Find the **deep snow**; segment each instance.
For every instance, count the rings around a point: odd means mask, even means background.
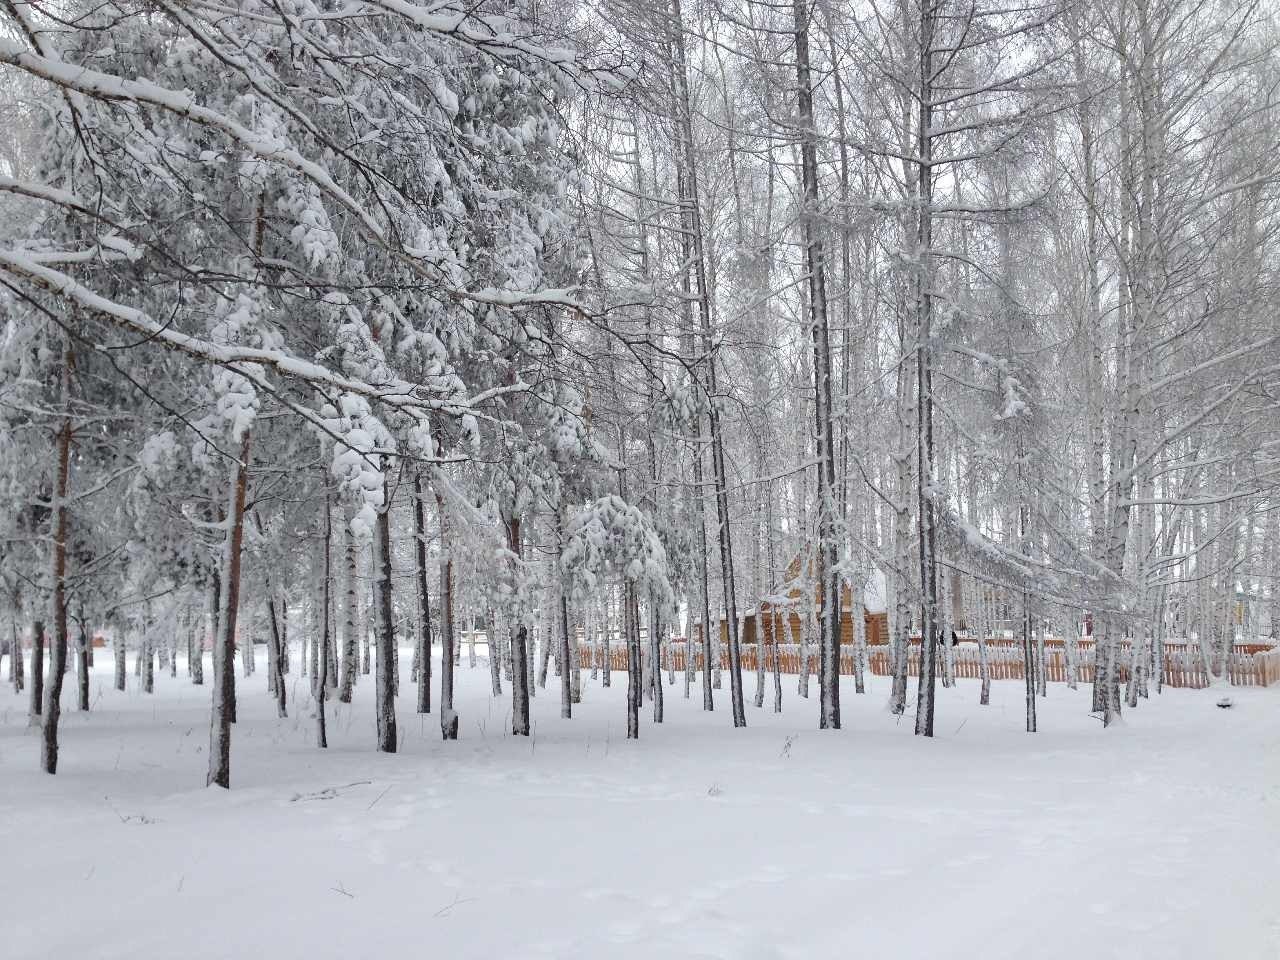
[[[667,723],[655,727],[645,714],[640,742],[625,741],[625,674],[608,691],[584,677],[584,700],[572,722],[559,719],[555,680],[535,699],[533,738],[507,735],[509,700],[490,700],[488,667],[460,668],[461,741],[442,743],[436,715],[415,716],[405,651],[399,755],[374,753],[373,684],[363,676],[353,708],[330,703],[329,751],[316,750],[301,680],[291,677],[290,719],[276,721],[262,671],[239,683],[241,718],[234,731],[231,792],[204,788],[210,689],[158,674],[154,695],[111,690],[109,655],[92,677],[92,713],[76,713],[73,683],[65,690],[63,748],[57,777],[38,772],[39,738],[26,724],[26,699],[0,689],[0,909],[7,921],[0,952],[4,958],[320,958],[352,956],[470,958],[818,958],[825,957],[1278,960],[1280,948],[1280,694],[1274,689],[1235,689],[1233,710],[1215,709],[1212,691],[1171,690],[1126,714],[1124,726],[1106,731],[1088,714],[1089,692],[1053,684],[1040,706],[1041,734],[1022,733],[1021,683],[995,683],[991,707],[978,707],[976,681],[938,692],[938,737],[926,742],[882,710],[889,681],[875,676],[863,698],[844,688],[844,731],[816,731],[816,701],[800,701],[787,677],[785,713],[748,708],[748,729],[730,728],[726,685],[711,716],[667,686]]]

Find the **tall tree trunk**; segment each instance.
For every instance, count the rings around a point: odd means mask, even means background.
[[[332,645],[331,587],[332,527],[332,509],[329,491],[326,484],[323,513],[324,519],[323,557],[320,598],[321,622],[319,637],[320,652],[317,660],[320,672],[315,684],[316,747],[327,748],[326,702],[329,690],[329,673],[331,666],[330,649]]]
[[[289,675],[291,668],[291,662],[288,627],[288,597],[287,592],[281,591],[278,596],[278,621],[280,645],[279,652],[281,660],[280,669],[282,675]]]
[[[552,654],[553,643],[549,639],[554,630],[554,617],[546,620],[546,633],[547,641],[542,643],[538,659],[540,664],[537,677],[538,681],[537,685],[545,689],[547,684]]]
[[[607,688],[611,686],[611,656],[612,622],[610,616],[610,602],[607,596],[603,603],[603,636],[602,649],[601,686]]]
[[[121,691],[126,690],[127,668],[127,655],[124,628],[122,623],[117,623],[113,638],[114,664],[114,685],[116,690]]]
[[[78,644],[78,709],[83,712],[88,712],[90,708],[89,691],[89,672],[91,665],[89,654],[93,641],[86,628],[82,613],[79,625]]]
[[[528,668],[528,631],[525,623],[520,623],[512,635],[512,652],[513,666],[512,689],[513,700],[512,733],[517,736],[530,736],[529,703],[531,683]]]
[[[492,696],[497,697],[502,695],[501,674],[501,644],[499,640],[500,630],[497,620],[497,614],[494,608],[490,607],[488,611],[486,631],[489,656],[489,664]]]
[[[358,547],[350,526],[350,517],[344,517],[343,592],[343,615],[341,677],[338,698],[341,703],[351,703],[359,665],[359,637],[357,625],[359,621],[357,578],[358,556]]]
[[[712,400],[708,410],[722,580],[728,641],[732,715],[735,728],[746,725],[738,628],[736,590],[723,435],[717,399],[719,395],[717,351],[712,323],[711,296],[707,280],[707,265],[702,232],[697,160],[692,129],[692,111],[680,0],[671,0],[672,46],[674,51],[682,152],[679,159],[683,165],[682,232],[690,239],[693,264],[706,375],[706,390]]]
[[[337,695],[340,689],[339,646],[337,639],[337,599],[335,593],[332,558],[334,549],[332,531],[332,517],[326,517],[326,548],[324,560],[325,574],[324,596],[325,600],[325,621],[328,639],[321,650],[328,659],[323,669],[324,678],[328,688],[327,693],[330,697]]]
[[[141,650],[142,664],[142,686],[143,692],[150,694],[154,692],[155,631],[156,627],[151,615],[151,606],[149,600],[145,605],[143,638]]]
[[[650,627],[649,644],[653,701],[653,719],[655,723],[662,723],[664,719],[664,693],[661,674],[661,631],[662,627],[661,616],[655,597],[651,592],[649,600],[650,613],[649,620]]]
[[[643,696],[642,654],[640,643],[639,615],[637,594],[634,585],[628,582],[624,589],[624,606],[625,632],[628,657],[627,716],[627,739],[639,739],[639,712]]]
[[[413,491],[414,500],[415,554],[420,616],[418,643],[421,651],[416,708],[418,713],[431,713],[432,652],[431,615],[430,599],[428,590],[427,541],[425,521],[425,502],[420,471],[415,471]],[[355,599],[353,586],[348,598]]]
[[[267,601],[271,642],[271,655],[269,659],[269,668],[271,672],[272,692],[276,697],[278,718],[287,718],[287,693],[284,677],[283,667],[284,661],[281,622],[282,618],[277,608],[276,596],[269,592]]]
[[[1036,732],[1036,674],[1031,621],[1032,617],[1027,591],[1021,592],[1020,613],[1024,668],[1026,715],[1026,732]]]
[[[459,719],[454,709],[454,688],[455,666],[454,652],[455,642],[453,606],[453,567],[450,548],[447,538],[447,528],[443,500],[437,491],[436,499],[439,516],[441,536],[441,554],[440,567],[442,600],[441,609],[442,654],[441,667],[440,720],[443,740],[454,740],[458,738]]]
[[[244,511],[248,480],[251,433],[247,428],[242,435],[239,457],[230,470],[230,492],[224,545],[221,612],[218,621],[219,630],[214,649],[214,679],[211,721],[211,736],[207,785],[230,786],[230,728],[235,712],[234,661],[236,626],[238,615]]]
[[[43,709],[44,687],[44,623],[40,620],[33,622],[31,667],[32,680],[29,713],[29,726],[35,726],[40,723]]]
[[[323,631],[323,625],[328,613],[321,604],[320,598],[323,594],[323,585],[318,590],[314,590],[311,597],[311,610],[312,632],[309,655],[309,666],[312,698],[317,697],[317,686],[320,681],[322,665],[320,661],[323,651],[319,639]],[[322,570],[323,561],[313,561],[318,563]]]
[[[252,631],[252,617],[247,623],[250,629],[246,631],[246,637],[240,645],[243,675],[246,679],[256,671],[256,655],[254,639]]]
[[[378,752],[395,753],[398,745],[394,698],[396,639],[392,605],[392,586],[393,576],[390,540],[389,516],[391,507],[390,490],[386,488],[384,479],[385,498],[383,508],[378,512],[375,526],[374,547],[377,628],[376,705]]]
[[[563,666],[561,680],[561,718],[571,719],[573,698],[572,694],[571,661],[571,645],[569,625],[567,592],[561,583],[558,587],[558,611],[560,656]]]
[[[923,3],[920,9],[919,86],[917,116],[917,178],[918,201],[915,255],[918,260],[915,271],[917,424],[917,525],[921,596],[921,650],[915,733],[932,737],[934,725],[938,609],[937,600],[936,538],[934,510],[932,355],[932,259],[933,139],[934,31],[941,4]]]
[[[72,429],[70,414],[70,374],[73,355],[69,348],[64,353],[62,376],[62,393],[64,417],[58,440],[57,453],[57,476],[55,489],[53,555],[54,611],[54,636],[51,650],[49,679],[43,715],[42,766],[46,773],[56,774],[58,758],[58,728],[61,706],[61,698],[68,646],[68,626],[66,585],[67,565],[67,543],[69,516],[67,505]],[[87,710],[87,674],[84,681]]]
[[[530,736],[530,706],[528,656],[528,632],[522,617],[512,639],[513,680],[512,685],[512,733],[517,736]],[[521,523],[518,517],[512,516],[507,519],[508,548],[518,564],[522,555],[522,542]]]
[[[18,626],[18,617],[19,605],[16,592],[11,621],[11,660],[10,669],[15,695],[21,694],[25,686],[24,659],[21,637]],[[123,675],[121,675],[120,683],[123,690]]]
[[[822,606],[820,617],[819,655],[820,729],[839,729],[841,725],[839,693],[839,652],[842,597],[838,568],[840,548],[840,509],[835,488],[835,462],[832,409],[831,364],[825,278],[825,247],[816,222],[819,204],[816,133],[814,121],[808,39],[810,6],[802,0],[795,0],[792,4],[796,46],[796,67],[801,148],[801,167],[805,204],[801,224],[808,276],[810,324],[814,358],[815,420],[817,442],[818,478],[817,482],[819,543],[816,559]]]
[[[978,620],[977,627],[980,681],[980,705],[989,705],[991,680],[989,654],[986,639],[988,635],[992,633],[994,626],[991,610],[991,602],[987,594],[987,589],[985,585],[981,589],[978,602]]]

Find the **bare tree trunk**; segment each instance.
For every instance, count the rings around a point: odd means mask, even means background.
[[[581,702],[582,688],[582,682],[580,656],[580,646],[577,640],[576,627],[570,630],[570,659],[571,681],[571,697],[572,703],[577,704]]]
[[[892,608],[889,620],[892,662],[892,681],[889,711],[900,716],[905,713],[908,659],[910,636],[910,610],[904,566],[889,573],[886,583],[892,595]],[[904,505],[907,494],[907,472],[904,462],[898,461],[898,487],[895,494],[900,502],[895,505],[894,530],[896,564],[907,561],[910,555],[908,530],[909,512]]]
[[[979,655],[980,689],[980,705],[989,705],[991,679],[990,670],[989,654],[986,639],[993,626],[990,603],[984,586],[978,600],[979,608],[977,630]]]
[[[627,739],[639,739],[639,711],[643,695],[643,683],[640,639],[638,602],[635,589],[631,583],[627,583],[624,589],[624,609],[626,644],[628,656],[627,719]]]
[[[529,698],[531,702],[538,694],[538,685],[534,681],[538,672],[538,638],[539,630],[543,636],[543,643],[548,650],[552,641],[552,624],[545,615],[539,622],[526,636],[525,645],[525,659],[529,660]],[[507,630],[508,644],[511,640],[512,632]]]
[[[154,686],[155,634],[156,626],[151,616],[150,604],[148,601],[144,618],[144,624],[143,639],[141,649],[142,675],[142,686],[143,692],[150,694],[154,692]]]
[[[1026,732],[1036,732],[1036,696],[1035,663],[1031,624],[1031,613],[1027,594],[1025,590],[1021,593],[1020,615],[1023,651],[1026,703]]]
[[[653,722],[658,723],[664,722],[664,693],[661,675],[661,614],[657,606],[656,599],[651,592],[649,600],[650,614],[649,644],[651,667],[651,676],[653,688]]]
[[[32,678],[29,714],[29,726],[35,726],[41,723],[44,693],[44,626],[43,621],[38,620],[33,623],[32,640],[31,671]]]
[[[53,560],[54,604],[54,633],[50,662],[50,673],[43,715],[42,767],[46,773],[56,774],[58,758],[58,727],[68,642],[68,623],[66,590],[68,518],[67,502],[72,425],[69,411],[70,397],[70,370],[73,356],[68,348],[64,353],[62,376],[62,393],[64,417],[58,440],[54,514]],[[87,696],[87,674],[84,682]]]
[[[561,717],[568,720],[572,715],[572,682],[570,666],[571,657],[567,594],[561,583],[558,588],[558,619],[560,631],[560,659],[563,664],[561,678]],[[559,526],[559,517],[556,524]]]
[[[323,653],[319,638],[323,630],[323,624],[328,613],[321,604],[320,597],[323,593],[323,587],[312,593],[311,604],[312,635],[310,645],[310,655],[309,662],[311,689],[313,700],[317,695],[317,685],[320,681],[322,670],[320,659]]]
[[[489,662],[492,696],[497,697],[502,696],[501,675],[501,662],[499,635],[500,629],[497,622],[496,609],[489,607],[487,621],[487,632],[489,655]]]
[[[915,244],[919,260],[915,273],[917,404],[917,524],[921,595],[921,650],[915,733],[933,737],[936,675],[937,628],[937,575],[933,493],[934,479],[933,456],[932,334],[933,295],[931,288],[933,174],[933,52],[935,21],[940,5],[923,4],[920,9],[920,56],[917,140],[917,174],[918,204]]]
[[[328,639],[322,651],[328,659],[323,669],[324,678],[328,688],[327,692],[329,696],[337,695],[340,689],[339,652],[336,627],[337,617],[332,557],[333,553],[332,518],[326,516],[326,551],[324,561],[326,579],[324,588],[325,604],[325,623],[328,629]]]
[[[1043,697],[1047,696],[1047,686],[1045,648],[1045,624],[1043,618],[1038,618],[1035,635],[1036,687],[1038,696]]]
[[[88,652],[92,647],[92,639],[86,627],[83,610],[81,610],[78,635],[78,709],[83,712],[88,712],[90,708],[89,670],[91,665]]]
[[[853,653],[855,693],[865,694],[865,686],[864,667],[866,655],[865,583],[859,583],[852,593],[850,614],[853,631]],[[859,580],[865,575],[859,572]]]
[[[359,621],[357,577],[358,559],[358,547],[350,526],[350,517],[344,517],[343,533],[344,543],[343,566],[343,615],[341,677],[338,698],[341,703],[351,703],[357,673],[359,669],[359,637],[357,625]]]
[[[326,485],[324,504],[324,539],[320,602],[321,608],[321,627],[319,635],[320,652],[317,659],[320,672],[315,684],[316,747],[327,748],[326,703],[329,690],[329,673],[331,666],[329,653],[332,642],[331,590],[332,510],[329,492]]]
[[[376,704],[378,752],[396,753],[398,745],[394,698],[394,673],[397,654],[392,604],[392,581],[393,577],[390,541],[389,515],[391,507],[389,487],[387,488],[383,507],[377,514],[374,542],[374,551],[378,636],[377,634]]]
[[[18,614],[19,606],[15,593],[15,599],[11,624],[11,658],[10,669],[15,695],[21,694],[25,686],[24,659],[21,638],[18,627]],[[119,680],[121,689],[123,689],[123,672]]]
[[[683,166],[681,209],[683,231],[690,241],[694,273],[703,349],[706,365],[706,389],[711,398],[718,396],[717,356],[712,321],[711,298],[707,278],[701,219],[697,160],[694,146],[681,0],[671,0],[672,44],[675,56],[681,147],[680,161]],[[734,727],[746,726],[737,617],[737,606],[723,433],[717,404],[711,403],[708,410],[722,580],[728,637],[731,701]]]
[[[512,644],[513,670],[512,686],[513,696],[512,734],[518,736],[530,736],[529,703],[530,681],[528,667],[528,630],[524,624],[520,623],[513,635]]]
[[[944,688],[950,688],[955,686],[954,648],[951,640],[955,631],[953,601],[953,574],[944,570],[940,580],[939,612],[942,671]]]
[[[281,618],[278,613],[275,595],[269,592],[267,602],[270,633],[270,642],[269,669],[271,673],[271,691],[276,697],[278,718],[287,718],[287,692],[284,680],[283,666],[284,662],[281,623]]]
[[[127,656],[124,631],[122,624],[117,624],[113,639],[114,661],[114,687],[119,691],[126,690],[127,668]]]
[[[529,736],[531,731],[528,655],[528,632],[524,623],[520,622],[513,636],[512,647],[513,669],[512,694],[512,733],[517,736]],[[510,516],[507,520],[508,549],[518,563],[522,553],[522,538],[520,517]]]
[[[287,593],[281,591],[278,596],[278,617],[279,639],[280,643],[279,652],[281,660],[280,671],[282,675],[289,675],[291,667],[291,662],[288,629],[288,600]]]
[[[609,613],[610,603],[607,597],[603,605],[603,620],[602,669],[601,684],[606,688],[611,686],[611,631],[612,623]]]
[[[825,248],[816,223],[819,203],[816,134],[814,123],[808,40],[809,4],[796,0],[792,4],[795,34],[802,179],[805,198],[802,233],[808,275],[810,322],[814,358],[815,420],[817,442],[818,478],[817,486],[819,539],[816,563],[822,606],[820,617],[819,656],[820,729],[839,729],[841,725],[839,694],[839,652],[842,597],[838,570],[840,546],[839,513],[835,487],[835,462],[832,409],[831,363],[825,280]]]
[[[234,649],[238,613],[244,512],[248,479],[251,433],[244,429],[239,458],[231,467],[229,504],[226,519],[226,537],[224,543],[222,600],[218,634],[214,650],[214,686],[207,785],[230,786],[230,726],[235,714]]]
[[[417,680],[418,684],[416,708],[418,713],[431,713],[432,647],[430,595],[428,590],[427,543],[425,520],[425,502],[420,471],[415,471],[413,493],[414,501],[415,555],[420,614],[418,646],[421,652]],[[348,596],[349,602],[354,601],[354,584],[349,587]],[[354,667],[354,634],[352,640],[352,658]],[[350,564],[354,571],[354,552]],[[489,655],[494,655],[492,648]]]
[[[440,705],[440,719],[443,740],[456,740],[458,736],[459,719],[454,709],[453,694],[455,670],[454,649],[455,643],[452,582],[453,578],[453,566],[446,534],[447,529],[443,501],[438,492],[436,498],[441,530],[441,560],[440,564],[442,601],[441,612],[442,656]]]
[[[250,629],[246,631],[246,636],[241,644],[242,664],[243,675],[247,678],[255,672],[256,668],[255,643],[252,633],[252,617],[248,622]]]
[[[549,642],[544,642],[541,646],[538,672],[537,685],[545,689],[547,684],[552,651],[552,644]],[[554,620],[548,624],[548,634],[554,630]]]

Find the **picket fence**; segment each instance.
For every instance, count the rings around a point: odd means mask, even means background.
[[[1238,648],[1229,657],[1229,681],[1236,686],[1267,686],[1280,683],[1280,648],[1252,652]],[[1069,682],[1072,678],[1079,683],[1091,682],[1094,675],[1094,652],[1092,643],[1081,643],[1072,657],[1066,644],[1045,645],[1044,664],[1046,682]],[[1198,646],[1183,644],[1165,644],[1163,656],[1163,683],[1171,687],[1203,688],[1210,684]],[[992,639],[987,644],[988,669],[992,680],[1025,680],[1022,646],[1004,639]],[[953,647],[955,677],[977,679],[982,675],[977,644],[966,643]],[[662,651],[662,668],[679,672],[686,668],[687,644],[683,641],[668,641]],[[803,655],[798,645],[784,643],[777,648],[780,673],[800,674]],[[889,647],[879,645],[867,647],[867,667],[872,674],[888,676],[892,671]],[[604,667],[604,646],[599,641],[579,643],[580,666],[589,669]],[[609,669],[625,671],[628,665],[626,645],[614,642],[609,647]],[[757,671],[757,644],[741,645],[743,672]],[[1127,644],[1119,653],[1118,662],[1122,682],[1127,682],[1133,656]],[[854,674],[854,651],[841,647],[840,674]],[[908,651],[908,673],[919,674],[919,644],[912,644]],[[694,670],[701,670],[703,661],[700,644],[693,644]],[[810,673],[817,673],[818,664],[816,647],[809,650]],[[772,670],[772,647],[765,648],[765,670]],[[721,668],[728,669],[728,649],[721,649]],[[642,645],[642,658],[647,662],[649,656],[647,645]],[[1150,667],[1149,652],[1145,662]]]

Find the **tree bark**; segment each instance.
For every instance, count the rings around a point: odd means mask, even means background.
[[[491,686],[492,696],[497,697],[502,696],[502,686],[501,682],[502,674],[501,664],[502,656],[502,646],[499,640],[500,630],[497,620],[497,614],[494,608],[490,607],[487,614],[486,629]]]
[[[530,711],[528,639],[528,630],[521,621],[512,637],[513,678],[512,683],[512,733],[517,736],[530,736]],[[518,563],[522,553],[522,536],[520,518],[508,517],[507,528],[508,548]]]
[[[78,709],[83,712],[87,712],[91,709],[89,697],[90,691],[89,678],[90,660],[88,654],[93,641],[87,630],[82,616],[79,624],[78,655]]]
[[[804,0],[793,0],[798,96],[798,120],[800,127],[801,167],[805,205],[801,223],[808,276],[810,324],[814,358],[815,420],[818,460],[818,482],[817,487],[819,540],[816,562],[822,602],[820,617],[819,654],[820,729],[839,729],[841,725],[839,691],[839,653],[842,594],[838,569],[840,546],[840,521],[835,484],[835,461],[832,408],[831,363],[825,277],[825,248],[815,220],[819,201],[816,133],[814,121],[808,40],[809,6]]]
[[[712,325],[711,295],[707,280],[706,263],[701,221],[697,158],[694,145],[681,0],[671,0],[672,41],[678,90],[683,194],[681,198],[682,231],[690,240],[693,265],[703,350],[706,367],[706,390],[711,402],[708,411],[721,566],[728,640],[732,715],[734,727],[746,726],[739,639],[737,625],[737,605],[723,435],[718,407],[717,353]]]
[[[113,638],[114,664],[114,685],[116,690],[121,691],[126,690],[127,668],[127,655],[123,625],[117,622]]]
[[[392,563],[390,549],[390,490],[385,488],[386,494],[383,507],[378,513],[375,528],[375,547],[377,622],[376,704],[378,752],[396,753],[398,743],[394,702],[394,661],[397,655],[392,605]]]
[[[351,703],[359,663],[359,639],[357,626],[359,619],[357,582],[358,548],[348,518],[344,518],[343,593],[343,619],[341,673],[338,698],[341,703]]]
[[[610,602],[607,597],[603,603],[603,634],[602,647],[601,686],[607,688],[611,686],[611,635]]]
[[[244,511],[248,480],[251,433],[245,428],[238,460],[231,466],[229,504],[226,519],[226,537],[224,543],[222,604],[214,650],[214,678],[211,721],[211,735],[207,786],[216,785],[228,789],[230,785],[230,731],[235,711],[234,664],[236,625],[238,615]]]
[[[44,628],[43,621],[36,620],[33,625],[31,664],[31,683],[30,716],[29,723],[32,727],[38,724],[42,715],[44,694]]]
[[[271,692],[276,696],[278,717],[283,719],[287,717],[287,692],[284,680],[284,665],[283,642],[281,627],[281,617],[277,609],[276,596],[270,593],[267,600],[271,643],[271,655],[269,659],[269,668],[271,672]]]
[[[430,597],[428,589],[427,556],[427,541],[425,521],[425,503],[420,472],[415,471],[413,485],[415,537],[415,555],[420,614],[418,645],[421,649],[418,677],[416,712],[425,714],[431,712],[432,646]],[[354,600],[354,586],[349,591],[349,598]]]
[[[15,590],[15,599],[11,624],[11,659],[10,670],[15,695],[21,694],[25,685],[24,658],[20,633],[18,627],[18,617],[19,605],[17,601],[17,594]]]
[[[662,723],[664,719],[664,693],[661,674],[661,615],[654,596],[650,594],[649,602],[650,610],[649,622],[650,626],[649,644],[653,703],[653,722]]]
[[[623,602],[628,656],[627,717],[627,739],[639,739],[639,711],[643,696],[643,680],[639,631],[639,619],[638,602],[635,589],[631,583],[626,583]]]
[[[69,478],[72,426],[69,412],[72,353],[69,349],[64,352],[62,383],[64,418],[59,435],[57,450],[57,476],[55,489],[53,561],[54,603],[54,634],[50,660],[50,671],[43,716],[42,767],[46,773],[56,774],[58,758],[58,727],[68,642],[67,596],[66,592],[68,516],[67,499]],[[87,700],[87,675],[84,682]]]
[[[566,719],[571,718],[573,701],[571,672],[570,668],[571,658],[567,593],[561,584],[558,589],[558,617],[560,629],[560,655],[563,666],[561,680],[561,718]]]
[[[915,733],[933,737],[934,725],[938,609],[937,597],[936,536],[934,507],[932,355],[932,244],[933,154],[934,32],[940,5],[925,2],[920,6],[919,77],[916,148],[918,205],[915,244],[916,268],[915,272],[917,425],[917,467],[916,476],[918,549],[920,569],[921,610],[921,644]]]
[[[326,703],[328,692],[331,663],[329,651],[332,644],[331,629],[331,583],[332,511],[329,492],[326,486],[323,511],[324,521],[324,541],[321,586],[321,626],[319,638],[320,651],[317,659],[320,672],[315,688],[316,747],[327,748]]]
[[[440,565],[442,601],[441,612],[442,651],[441,672],[440,717],[442,736],[443,740],[456,740],[458,736],[459,719],[454,709],[453,692],[454,688],[455,666],[454,650],[455,644],[452,583],[453,577],[453,567],[447,536],[447,528],[443,500],[437,492],[436,499],[439,516],[441,536],[441,558]]]

